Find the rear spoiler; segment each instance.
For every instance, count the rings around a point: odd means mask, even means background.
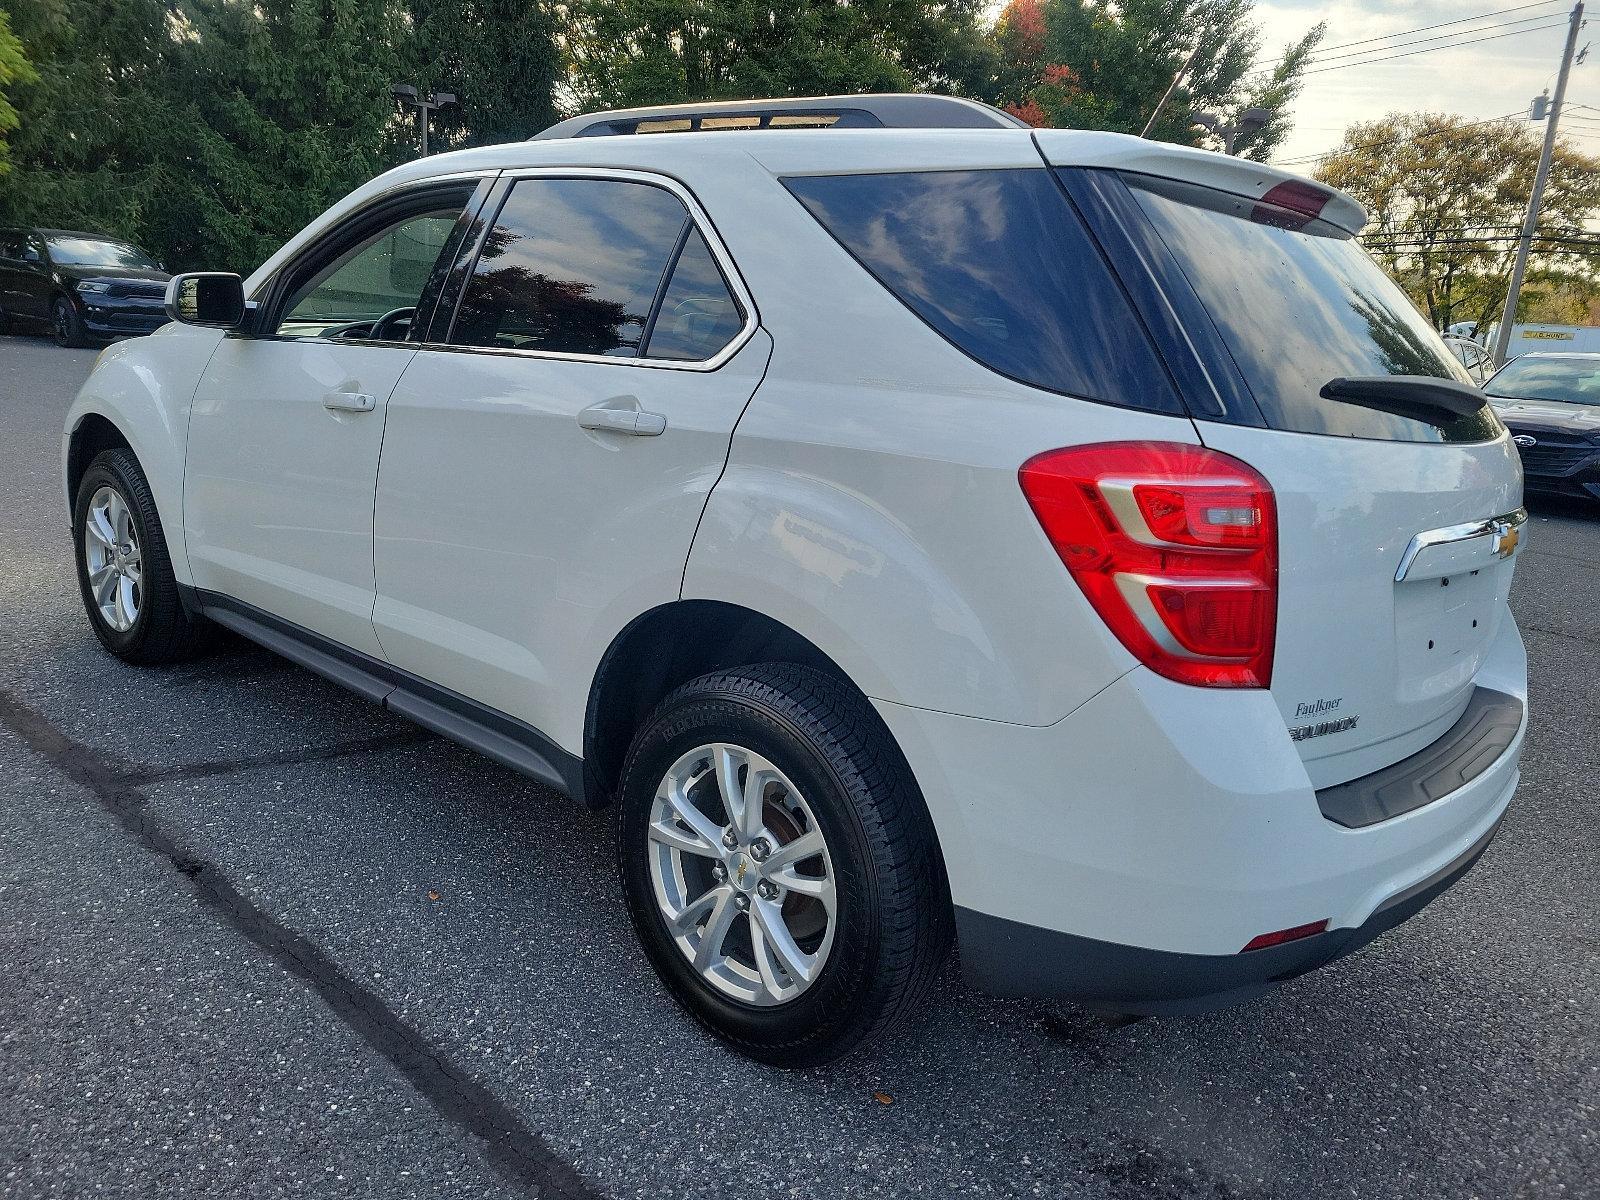
[[[1126,135],[1100,132],[1039,129],[1034,137],[1044,158],[1054,166],[1106,168],[1191,183],[1284,208],[1308,218],[1315,217],[1353,235],[1360,233],[1368,220],[1364,208],[1349,195],[1325,184],[1264,164],[1215,152],[1151,141]]]

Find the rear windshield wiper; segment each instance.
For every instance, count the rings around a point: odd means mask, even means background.
[[[1441,427],[1452,426],[1457,420],[1475,415],[1487,404],[1487,397],[1478,388],[1449,379],[1405,374],[1354,378],[1338,377],[1325,384],[1319,392],[1322,397],[1393,414]]]

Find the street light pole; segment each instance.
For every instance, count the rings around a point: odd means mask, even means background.
[[[1220,114],[1205,112],[1191,113],[1191,121],[1209,130],[1223,141],[1226,155],[1234,156],[1238,138],[1264,127],[1271,119],[1271,112],[1264,108],[1252,107],[1239,112],[1231,123],[1224,124]]]
[[[1516,310],[1539,217],[1543,193],[1549,176],[1555,140],[1578,35],[1582,24],[1584,3],[1580,0],[1573,8],[1556,88],[1549,109],[1546,130],[1530,196],[1529,205],[1518,244],[1504,308],[1495,341],[1494,362],[1497,367],[1504,364],[1509,347]]]
[[[442,92],[430,94],[426,99],[421,97],[416,87],[409,84],[396,84],[391,87],[391,96],[403,107],[408,106],[416,108],[420,140],[420,156],[425,157],[429,155],[429,120],[432,112],[459,103],[456,94]]]

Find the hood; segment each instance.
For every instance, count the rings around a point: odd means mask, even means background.
[[[1502,398],[1490,396],[1491,405],[1506,424],[1514,429],[1522,425],[1583,435],[1600,434],[1600,405],[1579,404],[1547,400]]]
[[[150,291],[164,290],[166,282],[171,278],[169,273],[156,269],[114,267],[85,264],[57,264],[54,268],[55,273],[65,282],[101,281],[108,282],[147,282],[151,284]]]

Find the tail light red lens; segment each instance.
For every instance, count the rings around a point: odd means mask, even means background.
[[[1052,450],[1027,461],[1018,472],[1022,490],[1056,551],[1096,611],[1122,643],[1147,667],[1178,682],[1211,687],[1266,687],[1270,684],[1276,622],[1278,553],[1275,503],[1268,481],[1244,462],[1203,447],[1161,442],[1120,442]]]

